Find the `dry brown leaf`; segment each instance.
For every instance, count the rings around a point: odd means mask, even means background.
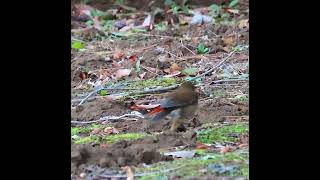
[[[223,40],[224,44],[228,45],[228,46],[233,44],[235,41],[235,37],[233,36],[226,36],[228,37],[224,37]]]
[[[92,135],[96,135],[100,133],[101,131],[101,129],[99,128],[94,128],[91,132],[90,134]]]
[[[107,77],[111,77],[111,73],[109,69],[100,69],[99,71],[100,77],[99,75],[99,79],[103,80],[109,78]]]
[[[170,68],[170,72],[172,73],[177,71],[181,71],[182,68],[180,67],[175,63],[173,63]]]
[[[196,149],[207,149],[210,147],[202,143],[198,142],[196,144]]]
[[[246,28],[249,27],[249,19],[244,19],[239,21],[238,27],[242,29],[242,28]]]
[[[119,79],[120,79],[126,76],[129,76],[131,72],[131,69],[120,69],[116,71],[116,78]]]
[[[103,131],[108,134],[118,134],[119,132],[116,128],[112,127],[106,127]]]

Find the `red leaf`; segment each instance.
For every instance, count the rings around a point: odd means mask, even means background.
[[[137,55],[132,55],[128,58],[131,62],[135,62],[137,59]]]

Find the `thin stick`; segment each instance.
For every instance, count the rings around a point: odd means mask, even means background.
[[[81,101],[78,105],[82,105],[88,98],[99,91],[103,89],[103,87],[100,87],[96,89],[90,93],[82,100]]]
[[[87,124],[99,122],[104,121],[113,120],[117,120],[122,119],[126,117],[134,117],[145,118],[141,115],[137,114],[123,114],[125,115],[117,116],[109,116],[101,117],[100,119],[91,121],[71,121],[72,124]],[[132,120],[132,119],[133,118],[129,119]]]
[[[180,57],[179,57],[172,53],[168,51],[165,50],[163,51],[171,55],[172,56],[173,56],[181,60],[185,60],[183,59]]]
[[[145,90],[137,91],[132,92],[127,95],[131,96],[129,95],[144,94],[148,94],[157,93],[166,92],[170,90],[176,89],[179,85],[175,84],[177,85],[173,85],[171,86],[158,88]]]
[[[100,98],[101,97],[102,98],[104,96],[92,96],[94,97],[90,97],[86,99],[86,101],[90,101],[96,99],[96,98]],[[83,101],[83,99],[75,99],[71,100],[71,103],[77,103]]]
[[[182,40],[180,41],[182,46],[194,55],[197,55],[195,53],[188,48],[183,44]]]
[[[138,35],[147,36],[151,37],[149,36],[153,37],[157,37],[170,38],[176,38],[172,36],[158,35],[147,34],[141,33],[133,33],[129,35]]]
[[[216,83],[227,82],[233,82],[242,81],[246,81],[250,79],[246,78],[240,78],[238,79],[226,79],[213,81],[212,83]]]
[[[229,53],[227,57],[222,60],[216,65],[209,70],[202,74],[191,79],[190,81],[194,81],[195,80],[203,77],[208,74],[212,72],[221,65],[232,56],[232,54],[236,51],[233,51]]]

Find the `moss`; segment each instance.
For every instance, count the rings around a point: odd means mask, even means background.
[[[154,88],[160,86],[165,87],[170,86],[176,84],[176,79],[172,78],[155,78],[151,79],[139,81],[136,81],[129,84],[127,85],[132,88],[142,89],[147,87],[150,88]]]
[[[106,127],[108,126],[104,126],[100,124],[90,124],[90,125],[78,127],[71,127],[71,133],[72,137],[74,135],[78,135],[82,133],[90,133],[93,129],[97,128],[101,128]]]
[[[106,142],[107,143],[113,143],[117,142],[121,140],[130,141],[142,138],[143,137],[147,135],[140,133],[128,133],[126,134],[119,134],[111,135],[103,137],[99,136],[92,136],[80,137],[73,142],[76,144],[83,144],[95,142],[96,143]]]
[[[126,134],[117,134],[108,136],[103,138],[103,141],[105,141],[109,143],[113,143],[121,140],[125,140],[127,141],[139,139],[147,135],[140,133],[128,133]]]
[[[232,176],[243,176],[248,177],[248,161],[247,152],[243,153],[238,151],[239,152],[234,152],[230,153],[222,154],[209,153],[203,156],[197,158],[189,159],[180,159],[169,162],[161,162],[154,164],[147,168],[136,168],[134,173],[153,172],[158,172],[151,175],[147,175],[139,178],[140,180],[151,179],[169,179],[173,176],[178,176],[186,178],[189,177],[199,177],[204,174],[200,170],[206,169],[208,170],[206,174],[210,174],[218,176],[220,175],[213,172],[208,168],[209,164],[216,164],[235,165],[239,167],[236,171],[232,172],[228,172],[223,175]],[[174,169],[169,172],[163,170],[167,170],[169,169]]]
[[[198,132],[197,138],[200,142],[205,143],[224,142],[236,142],[239,140],[239,136],[245,134],[249,132],[248,124],[232,124],[230,125],[225,125],[221,127],[217,127],[206,129],[202,131]]]

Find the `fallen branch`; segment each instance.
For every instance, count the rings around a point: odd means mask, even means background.
[[[232,82],[243,81],[247,81],[250,79],[246,78],[240,78],[238,79],[225,79],[213,81],[212,83],[216,83],[227,82]]]
[[[229,53],[227,57],[226,57],[213,67],[209,70],[202,74],[191,79],[190,81],[194,81],[195,80],[203,77],[212,72],[217,68],[220,66],[233,55],[234,52],[235,54],[235,51],[233,51]]]
[[[128,93],[128,96],[140,94],[148,94],[159,93],[166,92],[170,90],[176,89],[176,88],[180,85],[176,84],[171,86],[158,88],[152,89],[137,91],[135,91]]]
[[[111,120],[117,120],[122,119],[126,117],[134,117],[145,118],[141,115],[136,113],[131,113],[133,114],[126,114],[119,116],[109,116],[101,117],[100,119],[91,121],[71,121],[72,124],[87,124],[99,122]]]
[[[96,89],[90,93],[82,100],[81,101],[78,105],[82,105],[88,98],[99,91],[103,89],[103,87],[100,87]]]

